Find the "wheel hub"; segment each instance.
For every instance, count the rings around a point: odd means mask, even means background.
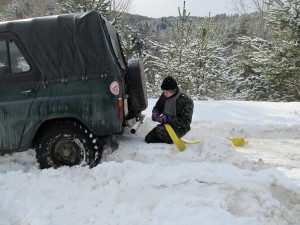
[[[54,142],[52,148],[52,152],[53,160],[60,164],[65,165],[75,165],[80,163],[82,157],[81,153],[81,149],[79,145],[70,137],[64,137],[59,139]]]

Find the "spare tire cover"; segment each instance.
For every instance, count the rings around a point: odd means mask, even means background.
[[[140,58],[138,59],[130,59],[128,62],[127,77],[128,75],[128,83],[129,101],[131,106],[134,111],[138,113],[144,110],[148,107],[148,102],[146,86],[143,64],[142,60]]]

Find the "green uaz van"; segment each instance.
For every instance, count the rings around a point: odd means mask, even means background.
[[[35,148],[37,160],[41,168],[56,167],[67,165],[87,164],[91,166],[97,164],[101,158],[104,140],[110,137],[115,140],[114,135],[121,134],[124,127],[133,125],[135,130],[142,123],[143,117],[141,113],[148,106],[143,66],[141,59],[132,59],[127,62],[124,57],[117,31],[106,19],[96,12],[60,15],[5,22],[0,22],[0,154],[24,151],[30,148]],[[118,143],[113,142],[113,147]]]

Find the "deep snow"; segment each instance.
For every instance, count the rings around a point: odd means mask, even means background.
[[[300,103],[241,102],[237,101],[195,101],[195,109],[193,118],[192,129],[185,139],[189,140],[204,139],[203,143],[195,145],[188,145],[184,152],[179,152],[175,145],[159,144],[147,144],[143,141],[144,135],[156,125],[150,118],[152,108],[155,102],[152,98],[145,113],[147,117],[139,131],[134,135],[127,132],[118,138],[120,145],[119,149],[112,153],[107,148],[101,164],[92,169],[80,166],[55,169],[39,170],[35,160],[34,150],[0,157],[0,225],[64,225],[103,224],[107,225],[126,224],[141,224],[174,225],[185,224],[226,225],[271,225],[300,224]],[[244,147],[234,147],[227,137],[244,137],[248,141]]]

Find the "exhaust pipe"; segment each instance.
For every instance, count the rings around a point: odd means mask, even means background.
[[[138,129],[144,121],[145,117],[145,115],[140,115],[142,116],[138,117],[138,121],[131,127],[131,133],[134,134],[135,134]]]

